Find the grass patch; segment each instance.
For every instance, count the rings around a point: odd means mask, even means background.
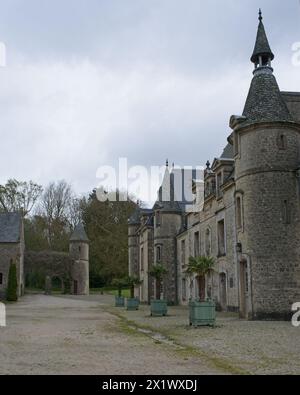
[[[107,294],[116,296],[118,295],[118,291],[116,288],[112,287],[105,287],[101,288],[91,288],[90,290],[90,294],[102,294],[100,293]],[[122,296],[126,298],[129,298],[130,296],[130,289],[123,289],[122,292]]]

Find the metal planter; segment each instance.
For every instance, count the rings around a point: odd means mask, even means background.
[[[189,304],[189,311],[190,315],[189,319],[190,323],[190,326],[196,326],[194,327],[203,326],[215,326],[216,320],[216,306],[215,302],[209,300],[209,301],[202,302],[198,301],[191,301]]]
[[[151,316],[166,316],[168,311],[167,301],[163,300],[152,300],[151,303]]]
[[[127,298],[126,305],[127,310],[130,311],[134,311],[139,310],[139,306],[140,302],[138,298]]]
[[[122,297],[116,296],[115,299],[115,307],[125,307],[125,301],[124,297]]]

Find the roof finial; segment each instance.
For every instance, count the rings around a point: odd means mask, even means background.
[[[169,162],[167,158],[166,162],[166,166],[168,169],[169,165]]]
[[[259,8],[259,21],[261,22],[263,20],[261,8]]]
[[[208,160],[206,164],[207,171],[208,170],[210,170],[210,161]]]

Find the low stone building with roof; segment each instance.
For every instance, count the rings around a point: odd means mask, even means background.
[[[300,92],[281,92],[273,73],[272,62],[275,57],[269,44],[260,11],[257,36],[251,60],[255,67],[251,84],[242,115],[230,117],[231,132],[222,156],[214,159],[212,165],[208,162],[203,176],[204,191],[195,189],[196,179],[191,188],[203,197],[204,203],[198,211],[188,212],[181,201],[164,203],[159,198],[152,211],[138,210],[129,221],[129,269],[145,281],[136,294],[145,302],[155,297],[154,287],[146,272],[153,264],[160,262],[167,266],[168,273],[164,279],[163,292],[169,303],[187,304],[190,298],[198,295],[197,280],[185,274],[189,256],[212,256],[215,261],[214,269],[207,276],[205,290],[206,296],[215,300],[220,310],[239,312],[242,318],[255,319],[282,319],[290,317],[292,304],[300,301],[300,115]]]
[[[41,279],[41,286],[45,288],[47,293],[51,293],[53,281],[57,279],[63,292],[69,292],[76,295],[89,295],[89,240],[82,224],[78,224],[75,228],[70,238],[70,247],[69,254],[50,251],[35,252],[29,251],[25,251],[24,230],[24,221],[21,213],[0,213],[0,299],[5,299],[7,287],[10,264],[15,263],[17,267],[18,296],[23,296],[25,288],[25,279],[29,276]]]

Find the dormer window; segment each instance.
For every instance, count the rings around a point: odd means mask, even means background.
[[[216,183],[217,185],[217,195],[219,198],[222,194],[221,191],[221,187],[223,183],[223,179],[222,172],[219,172],[217,175]]]

